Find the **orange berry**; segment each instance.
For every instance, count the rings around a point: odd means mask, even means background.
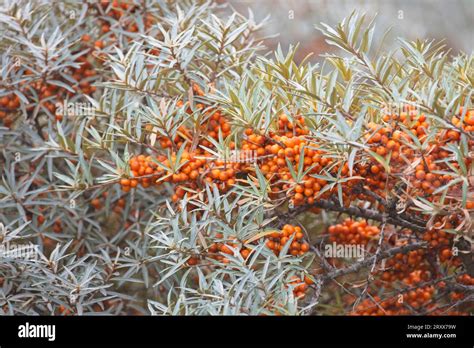
[[[376,165],[372,165],[370,169],[373,174],[378,174],[380,172],[380,168]]]
[[[189,266],[193,266],[197,265],[199,260],[195,257],[190,257],[192,258],[189,258],[187,262]]]
[[[212,178],[217,179],[219,178],[220,174],[220,170],[218,169],[213,169],[211,172],[211,174]]]
[[[121,185],[124,186],[130,186],[130,180],[128,179],[121,179],[120,182]]]
[[[304,196],[300,193],[296,193],[294,197],[296,201],[302,201],[304,198]]]
[[[419,170],[417,171],[416,172],[416,178],[421,181],[422,180],[424,180],[426,176],[426,174],[423,170]]]
[[[243,258],[246,259],[247,259],[250,253],[251,252],[247,249],[242,249],[244,250],[240,250],[242,251],[240,252]]]
[[[390,139],[387,143],[387,145],[386,145],[388,149],[394,149],[396,146],[397,145],[395,141],[391,140]]]
[[[40,225],[44,223],[45,219],[44,215],[39,215],[37,218],[38,225]]]
[[[193,180],[194,180],[199,176],[199,172],[196,170],[192,170],[190,174],[189,173],[189,177]]]
[[[231,250],[230,247],[226,245],[222,245],[221,249],[219,250],[222,252],[228,254],[233,254],[232,248]]]
[[[435,180],[436,176],[432,173],[427,173],[426,176],[426,180],[430,182],[433,182]]]
[[[275,247],[275,243],[273,241],[269,240],[267,240],[266,245],[269,249],[274,249]]]
[[[296,249],[299,250],[301,246],[298,242],[294,241],[293,243],[292,241],[291,247],[292,249]]]
[[[275,155],[278,154],[279,150],[280,150],[280,146],[276,144],[272,145],[270,148],[270,152]]]
[[[309,244],[305,243],[304,242],[301,246],[301,251],[305,252],[309,251],[310,247]]]
[[[460,133],[456,131],[452,130],[449,130],[446,135],[447,138],[451,140],[459,140],[460,136]]]
[[[99,209],[101,205],[101,203],[99,199],[98,198],[94,198],[91,202],[91,204],[95,209]]]
[[[226,172],[222,171],[221,171],[219,175],[219,180],[224,181],[226,181],[228,178],[228,176]]]
[[[286,148],[285,151],[285,156],[288,157],[293,157],[294,155],[294,150],[291,148]]]

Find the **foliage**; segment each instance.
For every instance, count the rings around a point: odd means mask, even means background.
[[[343,53],[324,56],[321,65],[294,61],[296,47],[266,55],[258,30],[264,25],[210,1],[94,1],[86,2],[8,1],[0,11],[0,48],[2,63],[0,88],[1,242],[6,246],[36,245],[34,257],[11,257],[2,252],[0,268],[0,310],[7,314],[157,314],[178,315],[229,314],[235,315],[356,314],[463,314],[472,312],[473,270],[470,254],[472,246],[474,118],[473,104],[474,56],[463,53],[453,55],[441,41],[399,41],[399,50],[386,53],[372,42],[376,19],[367,22],[365,15],[355,12],[334,28],[320,24],[328,43],[339,47]],[[363,247],[364,260],[326,254],[333,245]]]

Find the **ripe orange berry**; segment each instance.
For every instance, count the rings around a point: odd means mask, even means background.
[[[474,113],[472,112],[470,112],[468,116],[467,114],[465,118],[465,123],[470,126],[474,126]]]
[[[426,175],[425,171],[423,170],[419,170],[417,171],[416,172],[416,178],[421,181],[422,180],[424,180]]]
[[[220,174],[220,170],[218,169],[213,169],[211,172],[211,174],[212,178],[217,179],[219,178]]]
[[[40,225],[44,223],[45,219],[44,215],[39,215],[37,218],[38,225]]]
[[[302,201],[304,198],[304,196],[300,193],[296,193],[294,197],[296,201]]]
[[[435,180],[436,176],[432,173],[427,173],[426,176],[426,180],[430,182],[433,182]]]
[[[243,258],[246,259],[247,259],[250,253],[251,252],[247,249],[242,249],[244,250],[240,250],[242,251],[240,252]]]
[[[276,144],[272,145],[270,149],[271,153],[275,155],[278,154],[279,150],[280,150],[280,146]]]
[[[222,245],[221,249],[219,250],[222,252],[226,254],[233,254],[232,248],[231,250],[230,247],[226,245]]]
[[[380,172],[380,168],[376,165],[372,165],[370,169],[373,174],[378,174]]]
[[[302,193],[304,192],[304,188],[300,185],[296,185],[295,190],[296,193]]]
[[[190,174],[189,173],[190,179],[194,180],[199,176],[199,172],[196,170],[192,170]]]
[[[390,139],[387,143],[387,148],[391,150],[392,148],[393,150],[396,146],[397,145],[395,141],[391,140]]]
[[[294,241],[294,243],[293,241],[290,247],[293,249],[295,249],[299,250],[301,246],[298,242]]]
[[[96,209],[99,209],[101,206],[101,202],[99,198],[95,198],[91,201],[91,205]]]
[[[226,181],[228,178],[228,176],[226,172],[222,171],[219,174],[219,180],[224,181]]]
[[[275,247],[275,243],[273,241],[269,240],[266,242],[266,246],[270,249],[274,249]]]
[[[287,148],[283,151],[285,151],[285,156],[288,157],[293,157],[294,155],[294,150],[291,148]]]
[[[459,140],[460,136],[460,133],[456,131],[452,130],[449,130],[446,135],[446,137],[450,140]]]
[[[124,186],[130,186],[130,182],[131,183],[129,179],[121,179],[120,182],[121,185]]]
[[[192,257],[188,259],[187,263],[189,266],[193,266],[197,265],[199,260],[197,259],[199,258],[194,257]]]

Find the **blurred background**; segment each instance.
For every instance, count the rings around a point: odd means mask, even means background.
[[[389,46],[395,44],[397,36],[407,39],[425,38],[446,39],[446,44],[456,52],[461,51],[471,53],[473,49],[474,37],[474,0],[226,0],[237,10],[245,16],[250,8],[256,19],[261,20],[270,14],[270,20],[263,32],[266,35],[280,34],[276,37],[267,40],[267,46],[271,49],[275,49],[280,42],[285,51],[290,44],[301,43],[297,58],[300,60],[312,51],[315,55],[311,60],[316,60],[319,54],[335,50],[326,44],[319,31],[313,26],[322,22],[332,25],[336,24],[354,10],[366,11],[369,16],[377,14],[376,29],[373,42],[378,43],[387,28],[392,27],[391,33],[387,39],[385,44]]]

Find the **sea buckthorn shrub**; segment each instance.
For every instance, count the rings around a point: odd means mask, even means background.
[[[322,23],[319,29],[330,44],[338,47],[338,53],[322,57],[320,64],[294,61],[296,47],[267,54],[259,30],[264,24],[213,1],[117,1],[59,2],[11,0],[2,5],[0,19],[1,80],[0,85],[0,244],[0,313],[7,314],[79,315],[91,313],[122,315],[303,315],[307,314],[386,315],[465,315],[471,313],[474,286],[471,252],[474,204],[474,109],[473,105],[474,61],[472,54],[453,53],[441,42],[427,40],[399,41],[399,49],[391,53],[373,49],[374,21],[367,23],[363,14],[354,12],[334,29]],[[29,254],[12,253],[28,246]]]

